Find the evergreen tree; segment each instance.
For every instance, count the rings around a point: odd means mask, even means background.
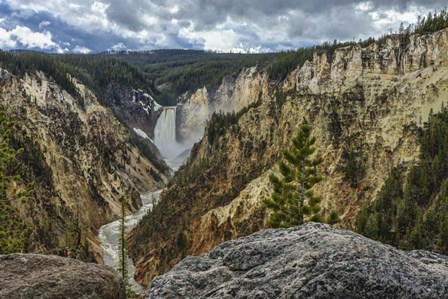
[[[271,174],[270,179],[273,186],[273,192],[271,198],[264,201],[267,207],[273,210],[273,214],[269,224],[273,227],[288,227],[301,224],[306,220],[322,222],[323,220],[319,213],[321,209],[319,204],[321,200],[311,190],[316,183],[320,182],[322,178],[317,173],[317,167],[322,161],[321,157],[311,157],[315,151],[314,143],[315,139],[311,134],[312,127],[307,124],[303,124],[296,136],[292,140],[292,146],[290,150],[285,150],[283,154],[284,158],[280,163],[279,167],[282,178],[277,177],[275,174]],[[332,215],[331,219],[337,222],[338,218],[337,215]]]
[[[5,112],[0,109],[0,254],[6,254],[23,251],[25,240],[30,231],[22,222],[18,216],[17,211],[13,206],[13,201],[18,200],[26,201],[28,192],[21,190],[17,187],[17,183],[21,178],[14,173],[16,169],[15,164],[16,157],[23,152],[23,149],[16,150],[10,147],[10,140],[14,123],[9,120]]]
[[[125,208],[126,202],[124,196],[120,197],[121,206],[121,210],[119,230],[118,255],[119,257],[118,270],[122,277],[125,288],[125,298],[130,298],[132,295],[132,291],[129,279],[128,266],[128,262],[127,244],[126,239],[125,212]]]

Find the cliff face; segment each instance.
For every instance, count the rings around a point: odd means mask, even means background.
[[[220,112],[224,113],[233,112],[237,112],[252,103],[257,101],[267,95],[268,89],[267,78],[266,74],[258,72],[256,67],[252,67],[243,70],[241,73],[224,77],[220,86],[215,92],[211,93],[204,87],[191,94],[187,94],[181,97],[180,103],[177,110],[178,130],[177,134],[180,140],[186,140],[191,139],[191,136],[202,136],[207,121],[214,112]]]
[[[448,98],[448,29],[426,36],[413,36],[405,42],[392,38],[381,45],[373,44],[364,49],[357,46],[338,49],[332,53],[315,53],[313,59],[291,74],[279,90],[270,89],[263,97],[260,105],[250,109],[216,138],[206,135],[193,150],[186,167],[177,174],[174,183],[162,195],[162,201],[134,232],[135,246],[132,253],[136,262],[138,279],[147,284],[153,276],[167,271],[185,255],[203,253],[221,242],[254,232],[266,226],[267,213],[261,201],[270,194],[268,175],[273,171],[283,149],[289,145],[291,138],[305,120],[312,124],[318,150],[324,161],[320,168],[324,180],[314,188],[321,195],[324,211],[338,210],[343,220],[340,226],[353,228],[355,218],[361,207],[374,199],[393,166],[400,166],[406,169],[418,158],[418,142],[419,128],[423,126],[431,111],[437,113]],[[347,178],[347,166],[353,158],[361,167]],[[252,94],[260,91],[260,86],[255,84]]]
[[[130,128],[136,128],[145,132],[150,138],[154,139],[154,130],[159,116],[161,112],[160,107],[149,94],[145,93],[141,90],[137,90],[111,82],[105,90],[104,95],[101,99],[101,104],[109,108],[121,122]]]
[[[120,207],[119,198],[122,194],[126,194],[130,210],[136,210],[140,204],[139,192],[163,187],[168,175],[164,165],[155,154],[150,154],[149,146],[138,141],[114,116],[109,110],[100,105],[95,96],[79,82],[76,83],[80,95],[75,99],[42,73],[26,75],[22,78],[15,77],[2,69],[0,87],[0,104],[10,118],[17,123],[13,142],[16,147],[23,147],[25,151],[21,158],[22,165],[19,170],[24,182],[33,182],[35,191],[28,201],[15,203],[23,220],[33,231],[28,241],[26,250],[31,251],[77,256],[84,259],[93,259],[100,260],[100,248],[96,239],[97,228],[117,217]],[[146,149],[145,155],[141,150]]]

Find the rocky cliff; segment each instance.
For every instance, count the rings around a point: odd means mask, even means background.
[[[119,198],[122,194],[126,194],[129,210],[136,210],[141,204],[139,192],[161,188],[169,175],[165,165],[144,141],[124,127],[107,108],[100,105],[94,94],[79,82],[73,79],[79,94],[75,97],[60,88],[51,78],[40,72],[19,77],[14,76],[2,69],[0,85],[0,105],[16,123],[16,128],[13,134],[13,146],[24,148],[24,153],[20,158],[21,165],[18,170],[22,178],[22,183],[34,183],[34,194],[25,202],[14,202],[24,223],[33,230],[26,243],[26,251],[54,253],[99,261],[101,249],[96,239],[97,229],[102,225],[116,218],[120,207]]]
[[[190,140],[192,135],[198,137],[202,136],[207,122],[213,113],[222,113],[237,112],[250,104],[258,101],[267,96],[268,90],[268,82],[266,74],[258,71],[257,67],[252,67],[243,70],[241,73],[224,77],[221,84],[216,91],[210,91],[205,87],[198,90],[192,93],[187,93],[180,98],[180,102],[177,111],[177,118],[178,120],[177,133],[179,140]]]
[[[429,35],[412,37],[405,41],[393,36],[381,44],[372,44],[364,48],[354,46],[315,53],[312,59],[291,74],[283,84],[271,86],[264,82],[267,90],[259,103],[232,121],[219,120],[228,125],[216,132],[212,121],[207,128],[205,137],[194,147],[186,166],[178,174],[168,190],[162,194],[162,201],[134,232],[132,253],[136,262],[138,279],[147,284],[153,276],[167,271],[184,256],[201,254],[223,241],[249,234],[266,226],[267,214],[261,200],[269,195],[269,173],[276,170],[275,166],[284,148],[289,145],[290,139],[304,121],[312,124],[318,150],[324,161],[320,168],[324,180],[314,189],[321,195],[324,213],[336,208],[343,219],[341,227],[353,228],[356,215],[364,205],[372,201],[383,184],[392,167],[397,166],[408,169],[418,157],[418,136],[430,113],[439,112],[448,99],[448,29]],[[354,159],[358,168],[350,174],[347,167]],[[258,94],[261,85],[253,84],[255,89],[249,94]]]
[[[147,298],[321,298],[434,298],[446,298],[448,294],[448,257],[424,251],[404,252],[348,231],[334,229],[327,225],[312,223],[288,229],[265,230],[246,237],[221,244],[208,253],[197,257],[191,256],[184,259],[169,272],[154,279],[149,289]]]
[[[94,264],[84,263],[74,259],[64,258],[56,256],[32,254],[15,254],[11,255],[0,255],[0,298],[17,299],[34,298],[57,299],[65,298],[66,299],[124,299],[124,286],[120,276],[110,268]]]
[[[101,98],[100,103],[107,107],[108,107],[121,122],[131,129],[135,128],[141,130],[147,134],[150,138],[154,139],[154,129],[161,112],[160,108],[161,108],[149,94],[145,93],[141,90],[135,90],[128,86],[123,86],[119,84],[111,82],[105,89],[104,94]]]

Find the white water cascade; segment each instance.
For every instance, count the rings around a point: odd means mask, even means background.
[[[103,258],[104,264],[117,270],[119,261],[118,253],[119,245],[119,229],[120,219],[102,226],[99,230],[98,238],[99,238],[103,252]],[[146,192],[141,195],[142,203],[142,207],[135,213],[126,217],[125,220],[125,226],[128,233],[138,222],[148,212],[159,199],[162,190],[158,190],[153,192]],[[128,272],[131,286],[134,292],[138,294],[143,293],[143,287],[134,280],[135,268],[132,259],[128,258]]]
[[[179,143],[176,140],[176,106],[170,106],[168,107],[163,107],[163,110],[157,121],[155,128],[154,135],[154,143],[165,160],[170,167],[176,170],[182,163],[186,157],[182,153],[187,150],[192,146]]]
[[[172,107],[164,107],[162,113],[159,117],[155,129],[155,136],[154,140],[155,144],[164,155],[169,156],[172,152],[169,147],[170,144],[176,144],[176,106]],[[168,149],[168,152],[167,152],[163,149]]]

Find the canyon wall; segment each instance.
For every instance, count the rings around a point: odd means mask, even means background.
[[[192,93],[187,93],[181,96],[177,111],[178,126],[177,129],[177,135],[180,141],[191,140],[191,139],[198,140],[203,134],[207,121],[213,113],[224,113],[237,112],[252,103],[262,99],[268,93],[267,74],[258,71],[257,67],[252,67],[243,70],[238,74],[231,75],[224,77],[221,84],[216,91],[210,91],[205,87],[199,89]]]
[[[129,128],[136,128],[142,130],[150,138],[154,139],[154,130],[159,116],[161,112],[161,108],[149,94],[145,93],[141,90],[136,90],[130,87],[111,82],[107,87],[100,99],[100,103],[110,109],[119,120]]]
[[[26,251],[67,255],[83,259],[100,261],[101,249],[96,238],[98,227],[116,218],[120,210],[119,198],[122,194],[126,195],[129,210],[134,211],[142,204],[138,193],[163,187],[169,175],[166,165],[160,161],[156,150],[120,123],[110,110],[101,105],[92,92],[79,82],[72,78],[78,90],[76,98],[69,94],[43,73],[39,72],[19,77],[14,76],[5,70],[0,70],[0,106],[16,124],[12,140],[14,147],[24,148],[24,153],[20,157],[20,166],[18,170],[22,178],[21,184],[34,183],[33,193],[26,202],[14,202],[20,217],[33,231],[26,242]]]
[[[137,267],[137,279],[145,285],[156,275],[166,272],[186,255],[198,255],[209,250],[219,243],[251,233],[267,226],[268,213],[262,203],[263,198],[270,196],[269,173],[277,171],[276,165],[282,154],[282,150],[289,145],[291,138],[305,121],[313,125],[317,151],[325,160],[319,168],[324,180],[314,188],[321,197],[324,214],[334,209],[338,211],[342,219],[340,226],[353,229],[356,216],[362,207],[373,200],[393,167],[399,166],[406,170],[417,160],[419,151],[418,136],[430,113],[437,113],[448,101],[448,29],[425,36],[411,36],[407,42],[395,37],[389,38],[382,44],[372,44],[364,48],[353,46],[337,49],[333,52],[315,52],[313,59],[294,71],[282,84],[270,84],[262,70],[252,78],[263,78],[262,85],[255,79],[247,93],[233,93],[232,97],[246,99],[246,95],[259,95],[260,102],[221,130],[215,131],[211,120],[200,143],[195,146],[187,163],[177,174],[167,190],[163,192],[161,202],[146,216],[133,233],[131,253]],[[364,168],[355,179],[346,177],[344,168],[355,155]]]

